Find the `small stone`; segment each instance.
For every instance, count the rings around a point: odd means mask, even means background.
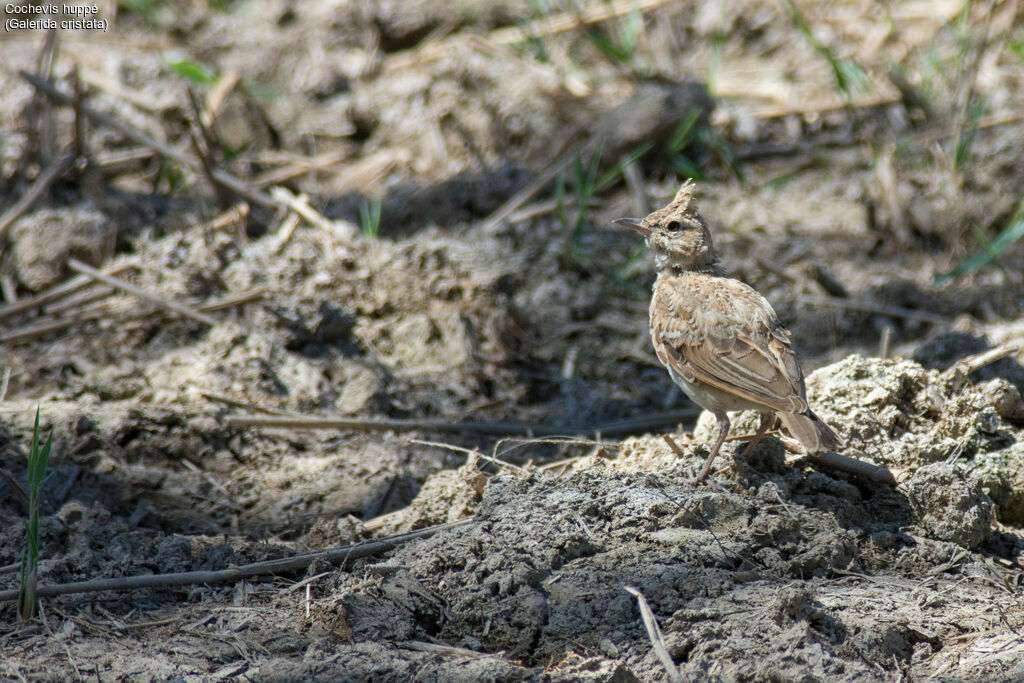
[[[619,654],[619,650],[617,647],[609,638],[605,637],[600,639],[598,645],[601,652],[606,656],[613,659],[618,658]]]

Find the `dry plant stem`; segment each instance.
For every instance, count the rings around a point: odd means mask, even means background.
[[[332,231],[332,222],[309,205],[308,199],[305,195],[295,196],[283,187],[273,187],[271,190],[271,196],[278,202],[300,216],[312,225],[314,225],[324,230],[330,234]]]
[[[36,295],[6,306],[0,307],[0,319],[14,315],[30,309],[37,308],[48,302],[67,296],[93,283],[94,279],[84,276],[79,276],[57,285]],[[133,262],[124,262],[108,267],[102,271],[104,275],[113,276],[125,271],[134,266]]]
[[[84,101],[84,96],[79,66],[76,64],[73,71],[73,99],[74,121],[74,141],[73,148],[75,157],[79,159],[85,158],[87,154],[85,116],[82,113],[81,108]]]
[[[967,383],[970,374],[984,367],[1016,353],[1020,347],[1011,344],[999,347],[961,359],[954,366],[943,372],[943,379],[951,383],[953,391],[959,391]]]
[[[945,325],[949,323],[948,319],[935,314],[900,307],[857,302],[831,297],[798,297],[799,301],[806,304],[830,306],[900,318],[915,319],[940,325]]]
[[[501,436],[558,436],[583,433],[600,433],[604,436],[634,433],[667,425],[676,425],[683,420],[696,418],[700,411],[689,410],[619,421],[602,425],[557,426],[532,425],[502,422],[453,422],[441,419],[379,420],[355,418],[308,416],[275,416],[229,415],[224,418],[225,425],[235,427],[261,427],[307,429],[325,429],[367,431],[431,431],[443,433],[462,433],[469,432]]]
[[[0,275],[0,291],[3,295],[5,301],[9,303],[14,303],[18,300],[16,288],[16,284],[11,274],[5,273]]]
[[[989,36],[992,17],[994,9],[994,1],[987,2],[984,25],[980,42],[970,52],[968,64],[961,74],[961,88],[959,110],[955,121],[953,142],[954,146],[963,138],[967,130],[970,117],[970,107],[974,98],[979,68],[989,44]]]
[[[583,131],[583,127],[578,125],[563,137],[563,141],[553,153],[551,162],[539,171],[537,177],[525,187],[510,198],[480,224],[477,229],[484,234],[492,232],[498,225],[521,207],[535,195],[542,190],[561,172],[567,168],[575,158],[582,158],[590,153],[597,145],[597,138],[593,137],[572,150],[572,145],[578,138]],[[571,150],[563,155],[566,150]]]
[[[82,322],[98,318],[105,317],[105,314],[95,313],[88,316],[81,316],[63,319],[46,321],[20,328],[11,332],[0,335],[0,343],[13,343],[35,338],[66,329]]]
[[[442,654],[458,655],[476,659],[500,658],[499,655],[485,652],[481,652],[453,646],[419,641],[399,641],[395,644],[402,648],[415,651],[422,652]]]
[[[451,444],[413,439],[408,442],[414,444],[446,449],[467,454],[467,456],[476,458],[519,473],[526,473],[525,469],[518,466],[495,457],[486,455],[474,449],[468,449]]]
[[[113,277],[108,276],[72,257],[67,263],[69,268],[94,279],[152,303],[164,309],[169,310],[207,325],[213,326],[217,324],[217,320],[190,307],[167,299],[131,284]]]
[[[685,673],[676,666],[666,647],[662,633],[654,615],[644,595],[637,589],[631,586],[623,586],[624,590],[636,598],[643,622],[655,653],[665,669],[668,680],[672,683],[682,683],[689,680]]]
[[[59,55],[60,34],[55,27],[48,30],[37,63],[37,76],[42,80],[47,82],[53,77],[53,68]],[[38,130],[40,134],[39,149],[43,157],[47,162],[54,158],[55,150],[55,143],[53,111],[49,101],[43,101],[41,114],[38,120]]]
[[[887,326],[883,328],[880,341],[879,354],[879,358],[885,360],[889,358],[892,335],[892,326]]]
[[[792,106],[788,105],[773,105],[766,107],[753,109],[751,113],[754,117],[761,119],[779,118],[787,116],[829,112],[850,109],[877,107],[896,103],[900,101],[902,95],[896,93],[880,93],[866,95],[849,101],[836,97],[809,103]],[[713,93],[716,98],[729,97],[745,98],[746,93],[737,92],[733,93],[717,91]]]
[[[676,442],[672,436],[668,434],[665,434],[661,437],[677,457],[681,458],[685,458],[685,454],[680,447]]]
[[[200,117],[200,124],[207,128],[211,127],[225,100],[230,93],[240,81],[241,77],[237,71],[230,71],[221,75],[221,76],[208,93]]]
[[[44,305],[40,310],[41,315],[47,317],[60,316],[69,312],[73,313],[92,303],[105,299],[114,294],[116,290],[105,285],[97,285],[73,296],[69,296],[64,300]]]
[[[109,313],[105,310],[95,310],[95,306],[86,306],[75,311],[76,314],[65,318],[51,319],[44,320],[0,335],[0,343],[8,343],[22,341],[42,336],[69,328],[90,320],[103,319],[109,317]],[[224,299],[201,305],[197,309],[202,313],[207,313],[239,305],[262,297],[264,293],[262,289],[256,289],[229,296]],[[79,301],[76,306],[82,306],[89,303],[92,299]],[[60,312],[66,312],[69,307],[61,307]]]
[[[151,148],[195,171],[201,171],[196,162],[169,146],[156,140],[128,124],[112,116],[103,113],[83,104],[80,109],[84,115],[98,124],[114,129],[135,143]],[[250,186],[240,179],[220,169],[212,171],[213,178],[225,187],[255,204],[276,210],[280,205],[264,193]],[[74,102],[72,97],[60,91],[45,81],[25,71],[18,71],[22,78],[62,106],[73,106]]]
[[[208,390],[200,389],[199,392],[203,397],[211,401],[225,404],[230,406],[273,415],[285,416],[292,414],[290,412],[262,406],[258,404]]]
[[[4,371],[2,381],[0,381],[0,402],[2,402],[6,396],[7,391],[11,374],[12,371],[10,367],[6,367]]]
[[[9,208],[0,218],[0,239],[2,239],[11,225],[32,207],[39,198],[60,175],[72,166],[75,157],[73,150],[66,150],[44,171],[14,205]]]
[[[341,546],[333,549],[301,554],[290,557],[238,566],[223,570],[201,571],[146,575],[94,580],[44,586],[39,586],[36,592],[38,597],[42,597],[105,591],[130,590],[231,582],[249,577],[301,570],[318,561],[341,563],[373,556],[390,551],[405,543],[430,537],[439,532],[463,526],[475,522],[474,517],[380,539]],[[18,589],[0,591],[0,602],[17,599]]]
[[[244,224],[250,213],[250,207],[248,203],[244,202],[240,202],[217,216],[209,222],[208,229],[212,231],[223,229],[236,224]]]
[[[231,196],[224,186],[218,182],[214,174],[216,170],[216,160],[212,151],[220,146],[212,132],[202,122],[202,116],[200,106],[194,92],[191,88],[187,88],[192,114],[189,127],[189,135],[193,150],[200,162],[203,173],[207,178],[216,197],[218,208],[223,211],[231,205]]]
[[[594,24],[628,14],[633,11],[644,12],[667,4],[673,0],[615,0],[609,3],[596,3],[581,11],[569,11],[539,18],[524,26],[506,27],[497,29],[478,39],[485,46],[489,47],[513,45],[575,29],[581,26]],[[457,36],[451,39],[434,41],[415,49],[390,55],[381,67],[384,73],[399,71],[434,60],[451,53],[454,43],[465,42]]]
[[[236,307],[243,304],[258,300],[264,297],[266,293],[265,287],[258,287],[253,289],[231,294],[216,300],[196,305],[196,310],[202,313],[209,313]]]
[[[289,212],[280,226],[275,236],[275,245],[273,250],[275,254],[281,254],[287,244],[295,231],[301,223],[301,219],[298,214]]]
[[[895,487],[908,477],[907,473],[882,466],[876,465],[830,451],[816,454],[810,454],[806,456],[809,462],[818,468],[846,473],[862,479]]]
[[[570,154],[563,157],[541,170],[534,180],[508,200],[481,224],[478,229],[482,233],[487,234],[491,232],[503,221],[551,182],[557,175],[571,164],[574,156]],[[584,148],[591,148],[593,144],[588,144]],[[580,149],[581,157],[584,149]]]
[[[255,187],[264,187],[270,185],[279,185],[293,179],[310,173],[325,170],[343,162],[349,157],[349,152],[333,152],[313,157],[303,158],[280,168],[275,168],[252,177],[251,182]]]

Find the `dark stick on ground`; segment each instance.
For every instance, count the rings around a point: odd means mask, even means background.
[[[637,600],[642,619],[654,651],[666,672],[668,680],[672,683],[683,683],[689,679],[675,664],[665,645],[664,638],[653,613],[644,595],[637,589],[631,586],[624,586],[624,590],[634,596]]]
[[[618,436],[644,432],[662,427],[674,427],[681,422],[695,419],[699,414],[700,410],[684,410],[616,421],[602,424],[554,426],[501,422],[454,422],[442,419],[386,419],[382,420],[355,418],[300,416],[228,415],[224,419],[226,425],[236,427],[263,427],[309,429],[326,429],[364,431],[430,431],[442,433],[464,433],[468,432],[498,436],[550,436],[600,433],[603,437]]]
[[[473,517],[393,536],[342,546],[336,548],[234,567],[229,569],[145,575],[84,581],[62,584],[38,586],[36,593],[40,597],[106,591],[134,590],[145,588],[158,588],[230,582],[249,577],[302,570],[317,561],[340,563],[373,556],[390,551],[405,543],[430,537],[438,532],[463,526],[473,522]],[[17,599],[18,589],[0,591],[0,603]]]

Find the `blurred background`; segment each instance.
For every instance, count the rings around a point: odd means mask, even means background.
[[[0,369],[10,433],[23,435],[36,402],[60,438],[69,477],[132,492],[117,499],[155,526],[272,531],[294,537],[327,511],[368,519],[408,503],[427,473],[463,462],[465,453],[411,444],[407,432],[434,434],[412,423],[393,433],[240,429],[225,413],[276,413],[478,423],[447,438],[518,463],[569,456],[588,446],[497,441],[546,434],[617,436],[692,423],[697,413],[672,384],[650,349],[645,311],[654,274],[641,244],[609,221],[658,209],[691,177],[726,268],[765,293],[791,331],[807,371],[852,353],[907,356],[937,368],[990,346],[1024,340],[1024,215],[1020,192],[1024,155],[1024,33],[1019,2],[694,2],[678,0],[591,1],[171,2],[125,0],[98,6],[105,29],[5,31],[0,37]],[[156,296],[142,298],[89,273],[93,268]],[[999,372],[1024,388],[1021,366],[1008,357]],[[216,502],[196,508],[195,486]]]

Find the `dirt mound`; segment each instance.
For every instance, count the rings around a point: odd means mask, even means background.
[[[476,524],[403,548],[367,573],[341,575],[320,618],[324,629],[356,642],[434,640],[481,654],[497,652],[528,667],[554,663],[554,673],[578,659],[654,681],[662,674],[625,585],[640,588],[660,616],[671,656],[694,678],[785,678],[800,670],[828,680],[874,680],[882,676],[939,674],[950,664],[959,634],[999,622],[979,601],[1000,593],[990,580],[1007,572],[1006,566],[963,551],[983,544],[998,556],[1005,551],[1006,536],[993,537],[992,503],[981,487],[975,461],[1000,450],[966,449],[982,433],[1002,432],[1004,448],[1020,447],[1023,430],[1003,422],[990,398],[995,389],[1007,390],[1001,379],[952,393],[937,374],[910,362],[852,358],[818,371],[809,381],[814,406],[853,441],[855,452],[885,455],[915,473],[897,490],[785,463],[782,443],[769,437],[743,466],[726,476],[726,489],[693,488],[687,481],[706,453],[704,444],[682,443],[687,458],[679,459],[663,439],[652,436],[625,440],[614,460],[595,454],[574,462],[568,474],[504,474],[490,479],[477,505],[471,479],[476,469],[427,481],[417,510],[441,491],[463,490],[462,505],[476,509]],[[1006,669],[1010,654],[977,652],[960,664],[959,675]],[[921,396],[941,397],[951,408],[923,414],[917,402]],[[443,512],[414,515],[403,528],[446,520]],[[959,455],[956,462],[935,461],[936,443],[945,443]],[[961,405],[989,415],[981,433]]]

